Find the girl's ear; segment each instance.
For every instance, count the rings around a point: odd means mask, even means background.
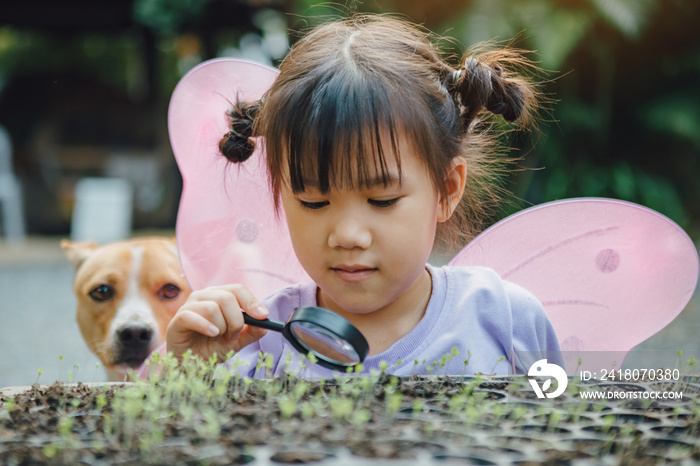
[[[461,201],[464,191],[466,182],[467,170],[466,160],[461,157],[455,157],[452,161],[445,180],[445,194],[440,196],[439,203],[438,222],[444,222],[449,219]]]

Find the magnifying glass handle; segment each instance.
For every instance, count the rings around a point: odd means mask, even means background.
[[[244,321],[247,324],[253,326],[267,329],[275,331],[282,332],[286,324],[279,322],[268,319],[261,320],[250,317],[247,313],[243,313]]]

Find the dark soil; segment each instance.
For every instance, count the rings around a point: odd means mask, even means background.
[[[230,383],[221,397],[211,396],[213,387],[199,397],[180,398],[160,392],[136,391],[133,385],[101,387],[57,384],[34,388],[11,398],[0,399],[0,464],[259,464],[280,463],[335,464],[385,464],[387,459],[407,460],[406,464],[494,463],[558,464],[576,459],[594,460],[602,456],[615,456],[615,463],[654,464],[665,461],[694,463],[700,461],[700,410],[698,402],[700,387],[694,378],[675,388],[683,389],[683,400],[640,402],[614,400],[587,402],[578,393],[591,385],[575,387],[557,400],[534,398],[525,379],[424,378],[398,379],[384,376],[367,385],[338,380],[300,384],[295,380]],[[289,411],[283,412],[284,399],[297,396]],[[342,399],[351,400],[349,410],[341,411]],[[640,383],[634,389],[647,390],[650,386]],[[163,400],[160,409],[148,407]]]

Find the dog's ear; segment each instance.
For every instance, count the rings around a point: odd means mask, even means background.
[[[66,239],[63,239],[60,244],[61,248],[64,250],[69,261],[75,270],[79,268],[85,260],[91,256],[99,246],[95,243],[91,242],[73,242]]]

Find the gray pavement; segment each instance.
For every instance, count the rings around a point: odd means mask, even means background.
[[[0,387],[19,385],[30,385],[38,381],[44,384],[49,384],[57,380],[67,381],[71,372],[73,381],[105,381],[106,377],[102,368],[96,369],[99,359],[92,354],[82,340],[75,318],[76,301],[72,292],[73,271],[59,246],[59,238],[30,239],[22,245],[10,245],[0,242]],[[43,369],[42,375],[38,375],[39,369]]]
[[[0,240],[0,387],[34,384],[40,368],[44,370],[38,379],[40,383],[49,384],[57,380],[67,381],[70,373],[72,381],[99,382],[106,380],[103,369],[95,367],[99,361],[84,344],[75,320],[75,298],[72,292],[73,271],[59,246],[60,238],[31,238],[23,245],[10,245]],[[696,290],[695,296],[683,312],[668,326],[633,350],[627,359],[625,367],[651,368],[649,365],[667,363],[669,355],[674,359],[677,350],[684,350],[683,360],[692,355],[700,359],[700,292]]]

